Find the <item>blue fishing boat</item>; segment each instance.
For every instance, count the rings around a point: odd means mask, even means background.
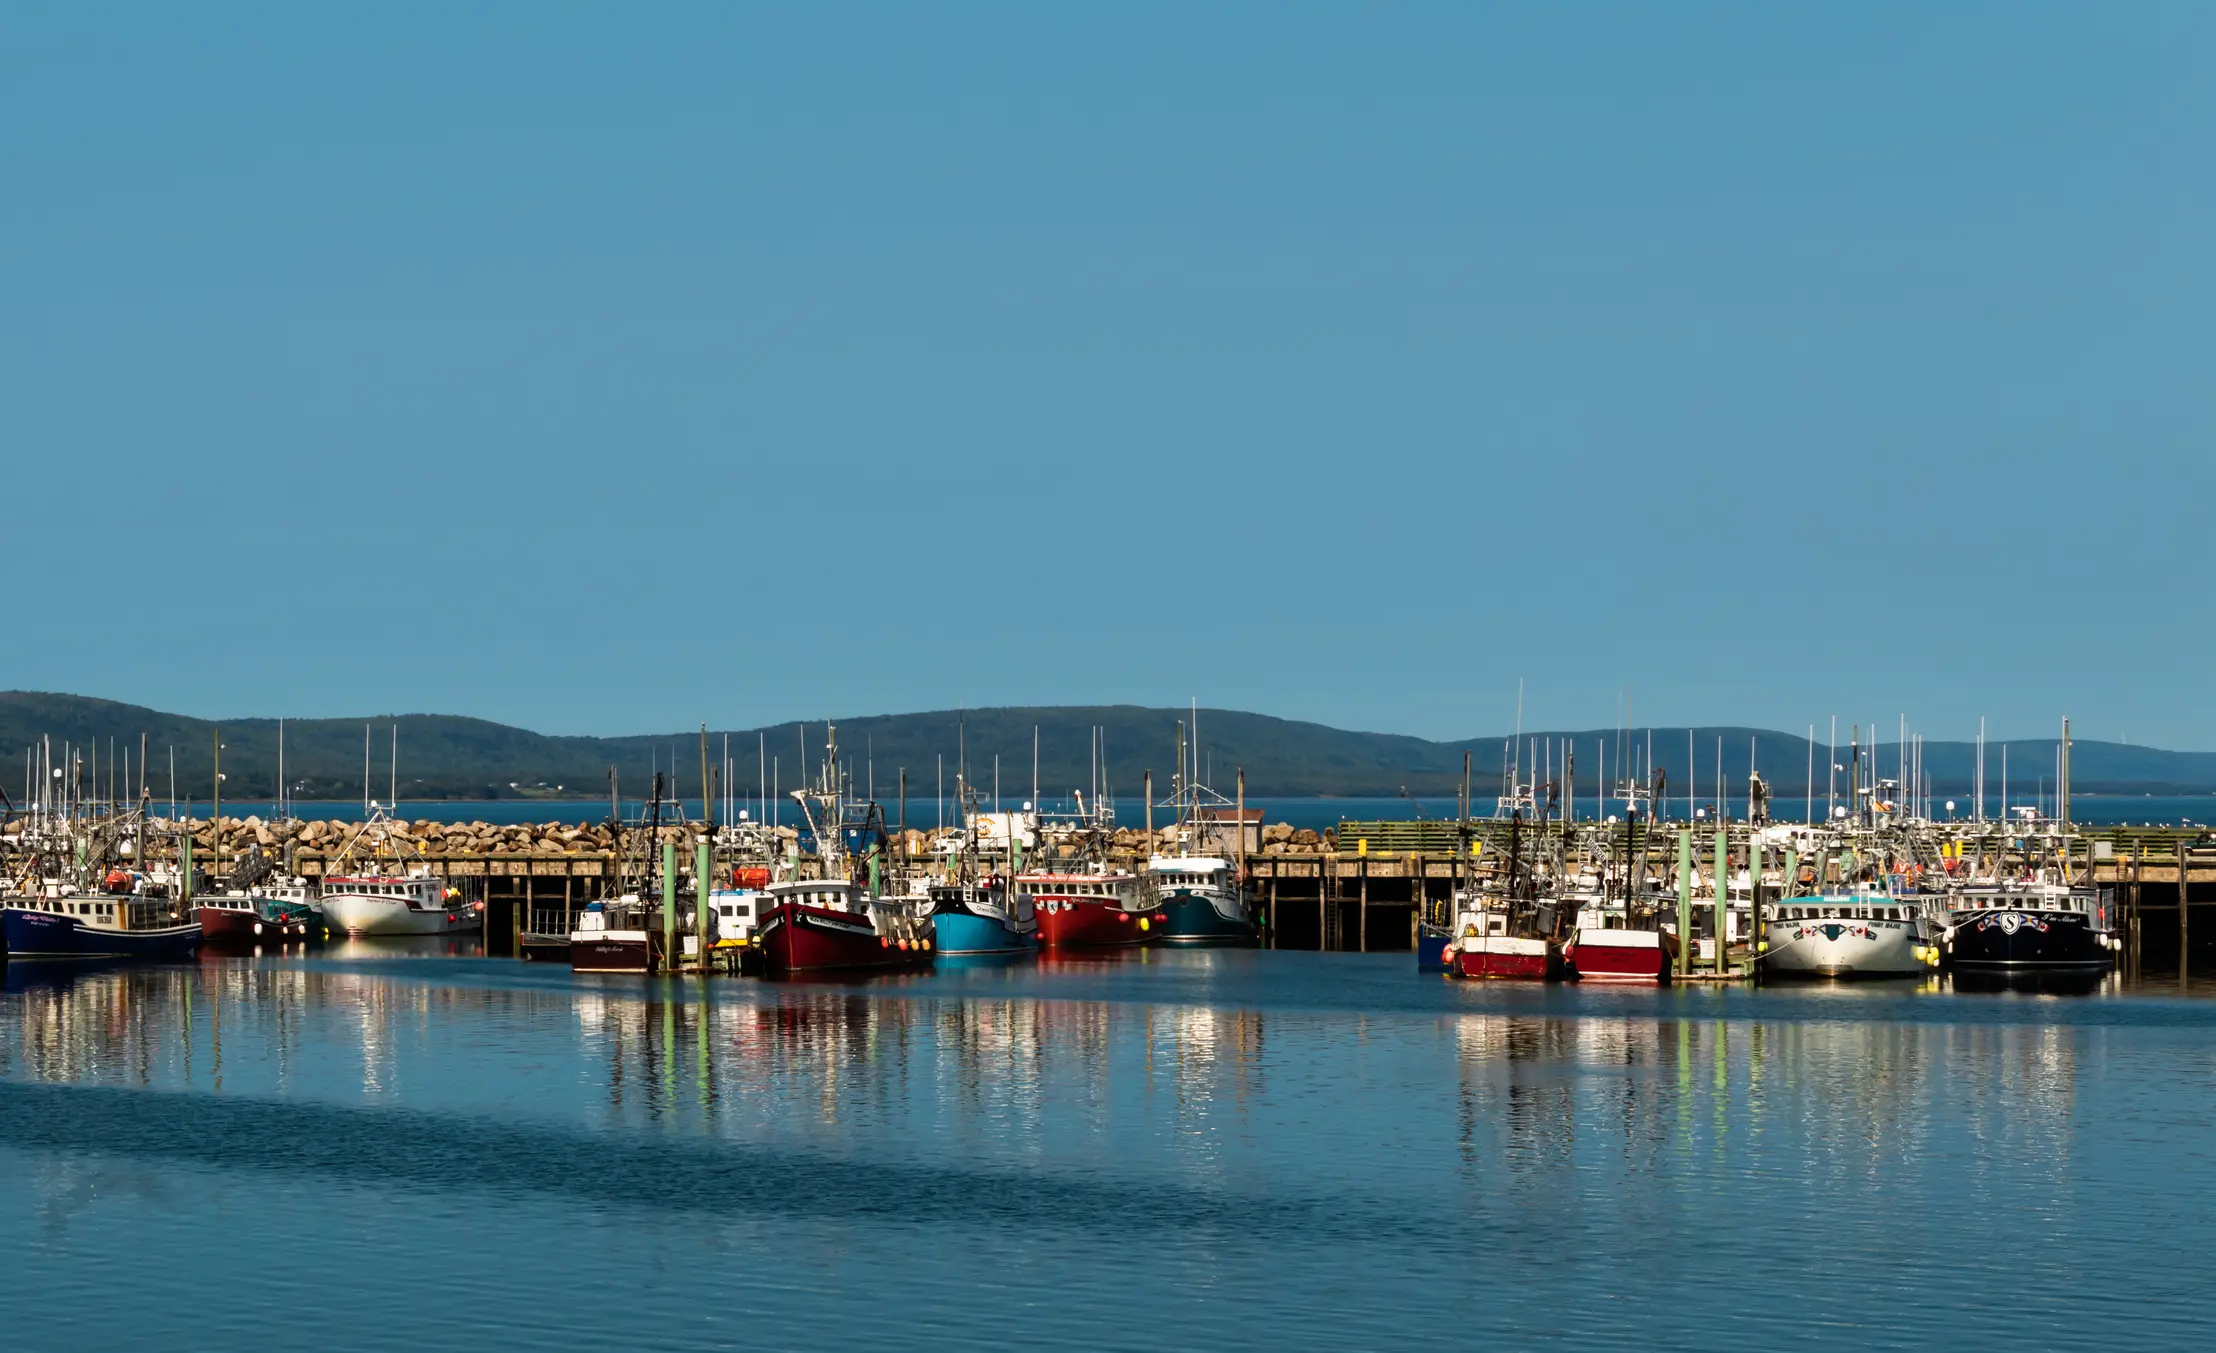
[[[924,914],[932,932],[932,945],[941,956],[1012,956],[1035,954],[1038,941],[1038,923],[1034,896],[1011,886],[1010,876],[1021,873],[1023,850],[1033,839],[1035,824],[1027,802],[1024,814],[983,813],[981,795],[966,779],[966,729],[958,746],[955,800],[962,814],[963,827],[946,862],[945,879],[926,888]],[[998,872],[1003,863],[1009,872]]]
[[[1173,793],[1165,805],[1176,812],[1174,853],[1157,853],[1149,859],[1149,874],[1161,920],[1156,931],[1159,943],[1180,947],[1253,945],[1259,941],[1259,928],[1245,892],[1245,855],[1254,822],[1244,807],[1243,774],[1239,801],[1226,800],[1201,783],[1197,701],[1192,714],[1192,737],[1181,720],[1178,729],[1178,770],[1173,778]]]
[[[1425,921],[1420,924],[1416,952],[1418,972],[1445,972],[1451,968],[1450,947],[1454,938],[1452,931]]]
[[[17,898],[0,911],[0,928],[10,962],[188,958],[200,946],[203,930],[172,899],[110,894],[65,894],[56,896]]]
[[[1242,887],[1237,882],[1231,861],[1219,856],[1155,856],[1149,861],[1160,913],[1166,918],[1157,930],[1160,943],[1177,946],[1250,945],[1257,941],[1257,929]]]
[[[1034,901],[1029,893],[1011,891],[1004,880],[996,876],[981,881],[935,885],[928,889],[934,946],[942,956],[1034,953],[1037,945],[1037,919]]]

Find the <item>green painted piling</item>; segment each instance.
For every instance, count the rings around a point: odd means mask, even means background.
[[[1715,881],[1714,926],[1715,972],[1720,975],[1728,971],[1727,943],[1728,909],[1729,834],[1727,827],[1719,826],[1715,839],[1714,877]]]
[[[712,847],[707,838],[702,838],[696,849],[695,869],[697,962],[703,971],[707,969],[711,955],[711,930],[713,921],[710,897],[713,867]]]
[[[1679,944],[1678,969],[1681,976],[1690,976],[1693,970],[1694,948],[1691,923],[1692,919],[1693,851],[1691,828],[1687,827],[1678,831],[1678,880],[1679,890],[1677,928]]]
[[[662,845],[662,905],[664,941],[663,966],[665,971],[675,964],[678,954],[676,930],[676,843],[665,841]]]

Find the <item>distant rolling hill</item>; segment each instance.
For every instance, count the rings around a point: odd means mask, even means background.
[[[551,736],[463,716],[408,714],[285,721],[285,771],[297,799],[358,799],[364,794],[364,727],[369,729],[370,795],[386,795],[393,733],[397,725],[401,799],[605,798],[609,767],[616,766],[626,798],[645,793],[652,770],[675,768],[680,792],[699,795],[699,731],[609,738]],[[837,721],[841,755],[858,785],[891,802],[904,766],[911,800],[928,800],[938,789],[941,757],[950,793],[959,747],[966,744],[970,778],[990,795],[997,780],[1004,805],[1030,797],[1036,728],[1041,794],[1056,800],[1090,784],[1091,729],[1102,728],[1110,787],[1121,799],[1136,800],[1144,770],[1154,771],[1157,797],[1166,793],[1182,710],[1107,706],[1008,708],[849,717]],[[1252,796],[1446,796],[1458,787],[1465,750],[1472,756],[1474,797],[1482,807],[1499,791],[1506,739],[1496,735],[1449,742],[1347,730],[1250,713],[1202,708],[1198,723],[1204,776],[1228,796],[1241,766]],[[152,765],[148,788],[166,800],[173,755],[178,794],[205,803],[211,782],[215,722],[90,697],[0,691],[0,789],[21,798],[29,750],[43,738],[98,758],[103,785],[128,752],[135,777],[142,736]],[[2080,740],[2073,743],[2072,782],[2079,793],[2216,793],[2216,755]],[[1751,745],[1775,794],[1798,797],[1814,762],[1816,792],[1823,794],[1826,749],[1798,736],[1752,728],[1692,729],[1697,788],[1712,794],[1719,738],[1726,778],[1743,791]],[[823,722],[709,732],[711,762],[720,760],[727,736],[741,792],[756,785],[758,749],[786,790],[823,756]],[[241,799],[272,797],[277,783],[278,723],[274,718],[223,720],[225,795]],[[1618,738],[1611,730],[1527,734],[1533,756],[1559,763],[1564,743],[1576,746],[1578,796],[1596,793],[1603,742],[1614,774]],[[1963,795],[1975,760],[1971,743],[1926,743],[1925,760],[1940,795]],[[2054,738],[2007,743],[2013,798],[2053,771]],[[1673,797],[1685,793],[1687,729],[1652,729],[1653,760],[1666,772]],[[1988,745],[1989,796],[1997,794],[2002,743]],[[1884,774],[1894,774],[1895,748],[1874,749]],[[1650,730],[1640,729],[1628,741],[1643,757]]]

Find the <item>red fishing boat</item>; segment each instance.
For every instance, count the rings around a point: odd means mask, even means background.
[[[1450,971],[1456,978],[1473,979],[1549,981],[1561,980],[1566,974],[1561,943],[1549,937],[1497,935],[1477,935],[1455,941],[1450,950]]]
[[[1139,879],[1128,872],[1036,872],[1017,876],[1018,890],[1032,894],[1038,921],[1039,944],[1048,948],[1101,948],[1134,946],[1148,942],[1166,917],[1154,907]]]
[[[309,936],[309,916],[305,909],[269,904],[267,899],[242,894],[203,898],[196,905],[196,918],[202,930],[204,943],[212,946],[305,943]]]
[[[1580,981],[1659,984],[1670,982],[1674,952],[1674,938],[1652,930],[1580,927],[1563,956]]]
[[[920,967],[932,963],[932,946],[923,925],[874,906],[862,886],[847,880],[823,879],[771,883],[755,932],[765,971],[771,974]]]
[[[816,788],[792,792],[803,811],[823,877],[769,883],[757,908],[754,936],[765,975],[843,971],[892,970],[928,966],[933,960],[930,919],[914,898],[884,896],[887,834],[881,809],[875,802],[846,800],[839,768],[835,729],[831,728]]]

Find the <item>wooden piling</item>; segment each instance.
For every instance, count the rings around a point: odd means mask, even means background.
[[[1678,972],[1681,977],[1690,977],[1693,971],[1694,947],[1692,932],[1692,890],[1694,862],[1692,840],[1692,830],[1689,826],[1678,830],[1678,939],[1679,943]]]
[[[2189,863],[2187,842],[2181,837],[2176,844],[2178,908],[2178,982],[2181,987],[2187,984],[2189,973]]]
[[[1327,856],[1318,864],[1317,877],[1317,948],[1319,952],[1328,951],[1329,891],[1329,874],[1334,866],[1331,857]]]
[[[1727,949],[1729,844],[1727,827],[1718,826],[1715,839],[1714,876],[1715,880],[1714,929],[1715,971],[1719,976],[1727,972],[1728,958]]]
[[[2126,947],[2125,964],[2127,976],[2135,981],[2139,975],[2140,914],[2142,899],[2142,843],[2135,837],[2132,844],[2132,870],[2128,893],[2127,917],[2123,928]]]
[[[1369,874],[1369,861],[1366,853],[1360,858],[1359,869],[1357,912],[1357,943],[1355,947],[1357,952],[1366,952],[1366,934],[1369,900],[1368,892]]]

